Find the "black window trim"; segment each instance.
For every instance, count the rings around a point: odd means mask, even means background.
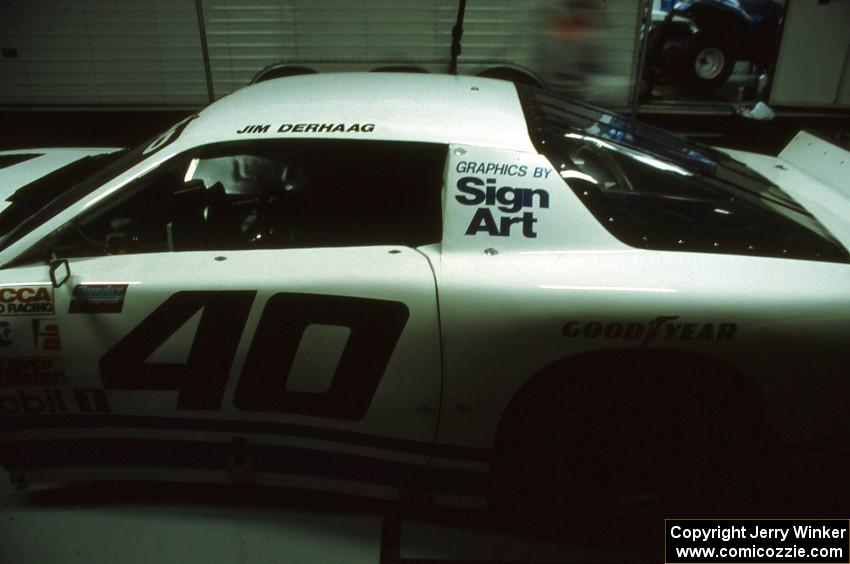
[[[536,149],[550,161],[557,170],[562,158],[554,153],[563,133],[571,132],[631,151],[652,156],[688,170],[709,190],[728,190],[742,201],[763,206],[779,206],[789,211],[784,213],[774,212],[833,247],[830,255],[797,253],[786,255],[784,250],[776,253],[754,248],[689,248],[686,244],[676,245],[651,243],[644,237],[641,245],[617,231],[620,226],[631,221],[626,214],[604,198],[594,198],[593,203],[587,200],[593,194],[574,192],[594,217],[617,239],[630,246],[643,249],[701,252],[850,263],[850,252],[807,210],[789,195],[755,171],[726,154],[707,146],[690,141],[656,127],[640,123],[606,110],[570,100],[563,99],[564,106],[553,106],[561,97],[537,88],[523,85],[516,85],[531,140]],[[552,106],[558,113],[571,114],[579,119],[606,129],[624,129],[616,125],[599,120],[599,115],[609,116],[631,127],[634,135],[646,132],[657,138],[662,138],[669,147],[676,141],[693,154],[703,155],[706,159],[682,158],[682,151],[676,151],[680,158],[644,147],[638,143],[595,135],[568,121],[551,120],[544,113],[544,106]],[[809,227],[787,217],[789,213],[801,215],[815,227]],[[779,194],[765,194],[771,188],[778,190]],[[761,190],[752,188],[757,184],[768,187]],[[550,101],[542,104],[539,98],[545,98]],[[709,158],[714,166],[707,166]],[[746,185],[735,184],[734,179]]]
[[[395,145],[401,144],[410,145],[426,145],[443,148],[443,168],[439,172],[441,179],[448,159],[449,143],[437,142],[373,139],[367,140],[351,139],[303,138],[293,139],[285,138],[221,140],[220,141],[193,146],[172,155],[141,175],[135,177],[127,182],[136,182],[152,174],[166,166],[190,155],[215,154],[233,147],[275,143],[295,145],[306,142],[329,143],[351,143]],[[93,208],[81,211],[71,219],[44,236],[15,258],[4,265],[0,269],[8,268],[45,261],[43,246],[55,236],[91,214],[96,214],[132,198],[145,189],[141,183],[138,188],[126,190],[125,185],[102,198]],[[146,161],[158,152],[159,148],[154,152],[150,153],[115,175],[113,175],[87,194],[93,193],[130,169]],[[442,201],[445,189],[441,181],[439,188],[439,240],[422,243],[422,246],[441,242],[443,231]],[[145,151],[150,144],[150,140],[124,155],[119,160],[131,160],[136,153]],[[162,136],[157,134],[154,140]],[[48,205],[55,204],[55,200]]]

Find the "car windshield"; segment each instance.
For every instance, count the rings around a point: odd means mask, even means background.
[[[0,237],[5,238],[29,218],[65,192],[76,186],[99,170],[120,159],[128,151],[117,151],[112,153],[88,156],[75,161],[44,176],[20,188],[6,199],[10,203],[0,216]]]
[[[125,150],[110,154],[87,157],[73,164],[53,172],[17,190],[9,199],[12,203],[0,216],[0,250],[5,249],[34,229],[109,181],[137,164],[177,138],[187,123],[197,115],[193,115],[130,151]]]
[[[77,201],[101,185],[109,179],[138,162],[137,151],[128,152],[127,150],[105,155],[89,156],[38,179],[20,188],[8,200],[12,203],[0,216],[0,236],[2,240],[1,248],[6,248],[36,227],[57,214],[69,205]]]
[[[630,119],[527,87],[518,87],[532,140],[539,151],[551,161],[567,184],[611,234],[629,245],[648,249],[689,251],[850,262],[850,256],[819,221],[787,193],[754,171],[720,151]]]

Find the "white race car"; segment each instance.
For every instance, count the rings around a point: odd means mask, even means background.
[[[470,77],[387,74],[326,74],[270,80],[233,93],[80,181],[47,176],[8,185],[23,162],[8,166],[0,226],[0,464],[23,479],[229,479],[347,489],[391,498],[408,491],[496,497],[534,506],[571,507],[601,515],[665,512],[690,495],[741,482],[756,463],[791,448],[847,443],[850,426],[850,197],[847,151],[802,133],[776,158],[708,148],[625,118],[508,82]]]

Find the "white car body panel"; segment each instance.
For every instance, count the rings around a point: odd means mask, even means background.
[[[568,185],[571,172],[558,170],[533,146],[515,87],[509,84],[480,78],[382,74],[378,75],[319,75],[267,81],[234,93],[152,143],[145,158],[0,251],[0,296],[43,288],[51,293],[55,313],[3,317],[13,335],[30,335],[32,321],[57,319],[61,332],[62,381],[32,390],[0,388],[0,406],[6,415],[23,415],[28,401],[54,413],[85,418],[74,429],[24,428],[4,433],[0,440],[127,438],[225,443],[238,436],[256,444],[372,458],[393,462],[480,473],[487,470],[505,409],[524,386],[547,367],[584,353],[628,351],[684,352],[724,362],[756,393],[782,446],[843,437],[850,426],[847,331],[850,326],[850,266],[845,263],[698,252],[648,250],[631,247],[611,234]],[[143,253],[70,259],[70,280],[53,290],[45,263],[13,263],[67,222],[101,205],[134,181],[192,148],[235,141],[301,138],[424,142],[447,147],[442,180],[442,240],[415,248],[399,245]],[[409,314],[365,413],[347,418],[246,407],[239,394],[257,339],[263,339],[264,312],[282,292],[402,303]],[[104,386],[107,356],[179,292],[254,292],[243,322],[222,317],[222,332],[239,331],[218,403],[204,409],[180,407],[182,390]],[[847,192],[811,177],[791,161],[727,151],[785,189],[812,211],[845,247],[850,246]],[[343,322],[312,322],[304,327],[290,366],[274,366],[287,381],[285,392],[323,395],[350,336]],[[192,353],[214,301],[203,301],[147,358],[149,364],[183,366]],[[126,286],[117,311],[73,313],[71,304],[77,287]],[[0,355],[12,359],[39,356],[39,335],[16,339]],[[276,401],[273,387],[255,401]],[[820,180],[841,182],[842,176],[831,173]],[[387,320],[375,314],[373,330]],[[266,363],[281,362],[269,353]]]
[[[722,149],[729,155],[745,164],[788,192],[815,215],[845,247],[850,246],[850,177],[847,173],[846,163],[850,162],[850,151],[843,150],[820,140],[802,131],[777,158],[729,149]],[[816,156],[825,158],[826,162],[823,170],[804,162]],[[806,147],[802,156],[795,151],[789,154],[789,150],[802,145]],[[816,147],[817,155],[812,155],[812,147]]]
[[[668,340],[666,333],[650,342],[652,349],[684,350],[722,358],[738,368],[752,386],[769,401],[771,422],[780,428],[782,440],[789,444],[843,433],[850,423],[850,415],[843,406],[850,387],[839,361],[846,353],[846,337],[834,335],[834,327],[850,322],[850,309],[846,288],[850,287],[850,274],[843,266],[802,264],[784,269],[780,280],[765,260],[742,258],[633,250],[616,252],[568,252],[545,255],[501,253],[490,257],[480,251],[444,257],[440,280],[442,317],[447,344],[446,410],[439,440],[480,447],[492,444],[497,429],[492,425],[527,379],[520,374],[535,374],[560,359],[586,351],[640,348],[640,341],[621,338],[565,338],[562,330],[569,321],[646,325],[659,316],[676,316],[674,337]],[[799,347],[801,339],[820,341],[818,356],[824,363],[817,369],[818,386],[806,386],[805,400],[800,396],[799,379],[813,376],[810,359],[781,357],[769,353],[776,347]],[[698,330],[711,323],[714,339],[723,323],[733,323],[738,327],[733,340],[716,341],[698,337]],[[684,324],[697,323],[688,338],[683,337]],[[799,408],[812,402],[820,407],[814,410]],[[638,282],[632,274],[637,271],[643,274]],[[810,295],[819,296],[813,305]]]
[[[279,251],[162,253],[148,255],[143,262],[133,255],[73,260],[72,279],[52,293],[60,326],[65,380],[80,389],[102,389],[97,363],[118,341],[177,290],[257,290],[227,381],[219,410],[174,409],[178,390],[148,391],[108,391],[109,412],[116,415],[206,418],[268,422],[321,426],[346,432],[426,443],[431,442],[439,410],[440,380],[440,356],[434,280],[425,258],[413,249],[374,247],[318,250],[298,249]],[[407,306],[410,316],[365,418],[353,421],[239,410],[232,399],[260,316],[270,296],[280,292],[323,294],[399,301]],[[129,285],[127,293],[135,298],[127,301],[121,315],[84,315],[68,313],[73,289],[81,284],[108,284]],[[179,330],[149,357],[150,362],[186,362],[198,325],[197,314],[186,322],[186,331]],[[1,287],[49,285],[44,266],[13,268]],[[16,339],[4,353],[13,357],[38,357],[37,343],[30,339]],[[7,317],[13,336],[28,333],[29,318]],[[67,392],[62,413],[83,413]],[[289,380],[297,380],[299,375],[291,372]],[[398,421],[398,425],[387,426],[386,421]],[[424,463],[426,458],[421,454],[417,462]]]
[[[488,79],[458,76],[384,73],[388,80],[370,82],[362,80],[362,73],[301,75],[283,90],[274,82],[267,84],[261,83],[232,93],[204,111],[197,121],[189,124],[180,140],[186,144],[195,144],[213,139],[222,141],[249,138],[290,137],[370,139],[474,144],[479,146],[534,151],[520,107],[516,90],[508,83]],[[332,125],[331,131],[307,131],[309,124]],[[253,131],[250,126],[267,126],[267,130]],[[372,125],[361,131],[351,131],[356,126]],[[305,131],[296,131],[298,123],[305,125]],[[346,131],[336,131],[343,124]]]
[[[818,180],[834,188],[850,199],[850,151],[827,142],[805,131],[801,131],[794,138],[779,154],[780,159],[797,167]]]

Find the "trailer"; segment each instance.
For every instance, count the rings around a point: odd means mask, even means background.
[[[335,71],[394,71],[445,73],[450,70],[454,34],[463,29],[456,65],[457,73],[502,78],[551,88],[615,106],[628,105],[637,67],[636,46],[641,4],[632,0],[607,0],[583,9],[578,3],[543,0],[388,0],[373,1],[337,0],[318,3],[308,0],[155,0],[148,2],[117,2],[110,0],[5,0],[0,7],[0,34],[3,51],[0,60],[0,105],[49,105],[198,107],[255,81],[276,76]]]

